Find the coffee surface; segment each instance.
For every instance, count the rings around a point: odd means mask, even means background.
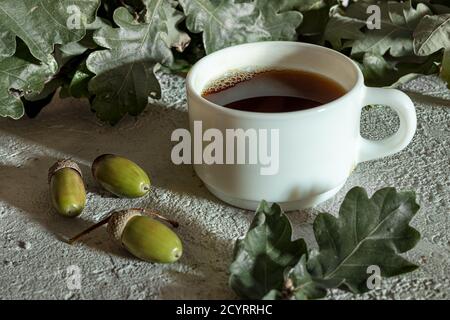
[[[332,101],[344,95],[346,91],[342,86],[333,80],[319,74],[297,70],[271,70],[251,73],[248,72],[236,73],[215,81],[203,91],[202,96],[209,101],[228,108],[245,111],[269,113],[298,111],[316,107]]]

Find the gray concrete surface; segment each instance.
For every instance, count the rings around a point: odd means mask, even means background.
[[[128,118],[113,128],[98,122],[85,101],[57,99],[34,120],[24,119],[17,121],[0,118],[0,299],[177,299],[181,298],[202,299],[232,299],[236,297],[227,285],[228,272],[234,240],[244,234],[252,217],[251,212],[230,207],[211,196],[195,175],[191,166],[174,166],[170,160],[170,134],[174,129],[188,126],[183,78],[161,75],[164,85],[164,101],[148,107],[144,114],[136,119]],[[412,224],[422,233],[422,239],[416,248],[406,256],[421,266],[419,270],[405,276],[383,280],[381,288],[363,295],[357,296],[337,290],[330,293],[330,299],[427,299],[450,299],[449,263],[450,159],[450,92],[437,77],[422,77],[404,86],[416,104],[418,116],[418,131],[411,145],[402,152],[390,157],[358,165],[343,189],[332,199],[313,209],[289,213],[295,228],[295,235],[304,237],[310,245],[314,245],[311,223],[319,210],[336,213],[345,193],[354,185],[366,187],[371,192],[385,186],[394,186],[402,190],[415,190],[422,208]],[[180,221],[179,233],[184,242],[185,252],[180,262],[172,265],[160,265],[141,262],[110,241],[104,229],[97,230],[73,247],[60,240],[74,234],[101,218],[112,209],[139,206],[155,208],[164,214]],[[122,154],[138,162],[150,173],[154,186],[150,195],[144,199],[128,200],[115,198],[102,190],[93,182],[89,172],[89,165],[96,156],[103,153]],[[79,218],[72,220],[61,218],[52,212],[48,201],[47,169],[57,158],[70,157],[81,163],[89,191],[87,208]],[[396,116],[387,108],[375,107],[363,112],[362,129],[366,136],[378,138],[394,131],[398,125]],[[67,267],[77,265],[82,273],[81,290],[70,290],[67,285]]]

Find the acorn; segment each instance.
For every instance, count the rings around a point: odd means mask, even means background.
[[[50,187],[50,194],[52,205],[59,214],[66,217],[74,217],[80,215],[84,208],[86,203],[86,192],[80,169],[76,163],[68,159],[58,161],[49,169],[48,180]]]
[[[101,186],[116,196],[130,198],[136,198],[144,196],[150,191],[150,180],[146,172],[135,163],[123,157],[110,154],[106,154],[100,156],[95,159],[92,165],[92,173],[96,181],[98,181]]]
[[[157,213],[146,209],[136,208],[114,212],[106,218],[82,232],[68,241],[71,244],[84,235],[106,223],[107,223],[107,230],[113,239],[135,256],[145,261],[161,263],[172,263],[178,260],[182,254],[182,244],[177,234],[164,224],[156,219],[160,219],[170,223],[173,227],[178,227],[178,223],[163,217]]]

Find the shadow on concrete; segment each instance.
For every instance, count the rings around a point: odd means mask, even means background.
[[[30,221],[39,225],[50,232],[58,241],[66,242],[71,237],[80,231],[89,227],[93,222],[85,219],[83,215],[73,218],[62,217],[55,212],[50,203],[49,190],[46,171],[50,165],[54,163],[57,159],[45,157],[39,158],[32,158],[27,165],[19,166],[8,166],[0,165],[1,186],[0,191],[0,199],[4,201],[26,214]],[[97,230],[79,241],[79,243],[83,243],[96,250],[106,251],[115,255],[124,257],[128,254],[119,248],[108,245],[111,241],[108,236],[105,230]]]
[[[148,106],[147,111],[137,119],[128,117],[115,127],[99,123],[86,106],[80,105],[79,101],[69,99],[54,102],[35,119],[24,118],[18,121],[7,119],[0,119],[0,135],[8,137],[20,146],[17,156],[3,159],[5,164],[0,166],[0,199],[26,213],[31,219],[44,227],[61,240],[66,239],[91,225],[83,216],[73,219],[58,216],[50,207],[47,179],[48,168],[59,158],[71,158],[78,163],[83,173],[87,191],[113,201],[118,198],[101,189],[91,176],[90,164],[99,154],[110,153],[122,155],[136,162],[148,172],[154,186],[182,194],[187,194],[222,204],[222,202],[209,193],[195,173],[191,165],[174,165],[170,157],[172,146],[177,143],[169,140],[174,129],[188,127],[188,117],[186,111],[159,105]],[[120,256],[129,256],[125,250],[115,245],[110,245],[110,240],[104,230],[98,230],[79,241],[97,250],[105,251]],[[202,228],[194,225],[191,220],[190,228]],[[14,166],[16,162],[23,165]]]
[[[111,153],[125,156],[141,165],[150,174],[153,185],[181,193],[186,193],[212,200],[217,200],[204,187],[201,181],[195,174],[191,165],[176,165],[172,163],[170,156],[172,148],[177,142],[171,142],[171,133],[178,128],[188,128],[188,116],[186,111],[159,105],[149,105],[144,114],[135,119],[130,117],[125,118],[115,127],[99,123],[93,114],[86,110],[87,106],[71,105],[78,102],[69,99],[60,101],[65,104],[64,110],[45,110],[35,119],[23,119],[15,121],[0,118],[0,134],[7,134],[28,144],[30,149],[41,151],[54,159],[65,157],[73,158],[81,167],[87,184],[92,192],[100,192],[98,188],[92,179],[90,171],[90,165],[97,156],[106,153]],[[44,166],[40,170],[48,169]]]
[[[428,105],[435,105],[440,107],[444,106],[445,107],[450,107],[450,100],[443,98],[433,96],[426,94],[411,91],[405,90],[405,93],[412,99],[416,102],[420,103],[424,103]]]

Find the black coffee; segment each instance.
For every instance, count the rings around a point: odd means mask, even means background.
[[[304,71],[292,70],[272,70],[269,71],[238,73],[225,77],[214,82],[202,92],[203,97],[212,102],[225,107],[238,110],[246,111],[270,113],[279,112],[289,112],[313,108],[332,101],[342,96],[346,93],[345,89],[339,84],[333,80],[319,74]]]

